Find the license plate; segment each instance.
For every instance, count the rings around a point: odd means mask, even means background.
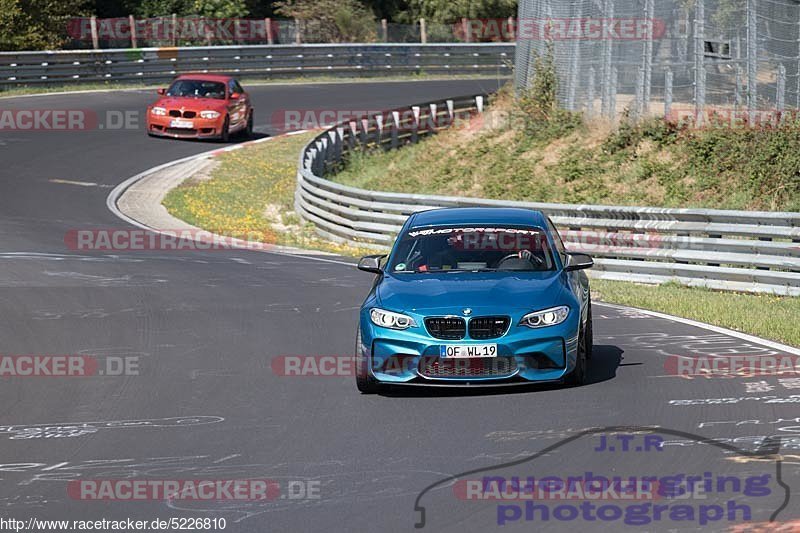
[[[454,358],[490,358],[497,357],[497,344],[472,344],[468,345],[440,345],[440,357],[449,359]]]
[[[194,126],[192,121],[188,120],[175,119],[170,122],[170,127],[175,128],[181,128],[192,129]]]

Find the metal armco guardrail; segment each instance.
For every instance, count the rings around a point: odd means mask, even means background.
[[[92,82],[164,81],[185,72],[220,72],[246,77],[265,77],[272,78],[317,75],[344,76],[368,76],[418,74],[453,74],[510,75],[515,47],[514,43],[438,44],[327,44],[156,48],[34,52],[0,52],[0,85],[41,84]]]
[[[295,209],[303,219],[314,224],[321,235],[332,240],[382,249],[389,247],[406,218],[414,212],[433,208],[459,206],[499,206],[538,209],[548,215],[559,229],[568,249],[590,253],[597,262],[590,275],[606,279],[651,283],[673,282],[716,289],[800,296],[800,213],[555,204],[370,191],[334,183],[324,177],[340,168],[347,153],[356,150],[396,148],[419,139],[451,124],[463,113],[482,112],[486,94],[428,103],[371,117],[345,121],[316,136],[301,152],[298,165]]]

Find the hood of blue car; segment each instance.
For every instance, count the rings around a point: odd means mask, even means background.
[[[403,312],[459,314],[466,308],[472,309],[474,315],[489,313],[507,313],[513,310],[529,311],[563,304],[562,297],[563,288],[559,271],[543,272],[502,272],[470,273],[466,272],[386,275],[377,288],[376,293],[379,305],[388,310]]]

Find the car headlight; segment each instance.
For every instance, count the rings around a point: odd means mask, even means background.
[[[370,318],[374,325],[399,330],[404,330],[416,325],[416,323],[412,317],[406,315],[377,308],[373,308],[370,312]]]
[[[154,107],[152,108],[151,109],[151,114],[156,115],[163,116],[167,114],[167,112],[165,108],[161,107]]]
[[[520,325],[532,328],[540,328],[559,324],[565,321],[569,314],[569,307],[565,306],[559,306],[527,314],[520,320]]]
[[[219,117],[220,113],[216,111],[210,110],[205,110],[200,112],[200,117],[204,119],[215,119]]]

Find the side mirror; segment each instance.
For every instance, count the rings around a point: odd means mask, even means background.
[[[387,256],[383,254],[376,254],[363,257],[359,262],[357,268],[360,270],[377,274],[382,274],[383,271],[380,265],[380,260]]]
[[[589,255],[576,252],[567,252],[566,259],[564,263],[564,271],[572,271],[590,268],[594,266],[593,260]]]
[[[234,92],[230,94],[230,99],[233,100],[238,100],[242,96],[240,93]]]
[[[164,88],[158,88],[157,90],[157,94],[162,95],[162,96],[166,94],[166,89]]]

